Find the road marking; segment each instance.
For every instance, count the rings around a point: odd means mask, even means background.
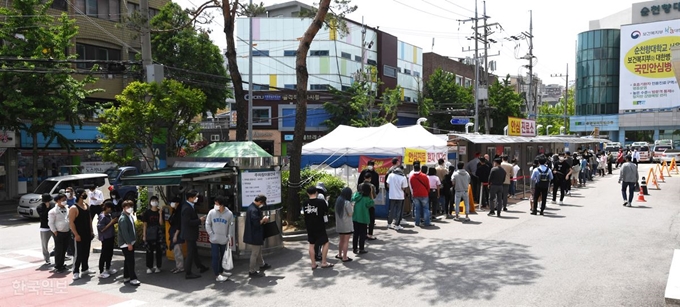
[[[130,300],[122,302],[117,304],[111,305],[108,307],[132,307],[141,306],[146,304],[146,302],[138,300],[136,300],[132,299],[134,300]]]

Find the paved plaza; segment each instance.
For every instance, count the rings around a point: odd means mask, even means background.
[[[121,270],[114,278],[100,280],[97,275],[72,282],[72,275],[54,274],[42,265],[37,221],[25,220],[10,214],[0,216],[0,295],[3,306],[252,306],[260,305],[279,306],[483,306],[663,306],[664,291],[674,248],[678,246],[679,222],[680,174],[669,178],[656,191],[652,186],[646,203],[635,202],[632,208],[623,207],[616,169],[612,175],[590,182],[586,188],[574,189],[571,197],[567,196],[564,205],[549,204],[545,216],[530,216],[528,201],[519,201],[500,217],[488,217],[484,211],[470,216],[473,221],[465,223],[443,219],[426,229],[410,226],[403,231],[387,230],[385,220],[377,220],[376,241],[370,241],[369,254],[352,256],[355,261],[347,263],[337,262],[334,268],[311,270],[305,242],[287,242],[283,252],[264,258],[272,267],[262,279],[248,279],[246,260],[238,260],[230,281],[216,284],[210,271],[197,280],[185,280],[183,275],[173,275],[169,271],[175,264],[165,260],[162,273],[146,275],[143,255],[137,255],[137,273],[142,284],[138,289],[122,284],[122,257],[114,256],[114,267]],[[90,255],[90,268],[97,268],[99,253]],[[331,258],[337,251],[337,237],[332,237]],[[645,177],[651,165],[640,164],[640,174]]]

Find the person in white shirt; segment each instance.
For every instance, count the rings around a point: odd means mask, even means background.
[[[636,147],[632,155],[632,162],[637,166],[640,161],[640,153]]]
[[[388,216],[388,228],[399,230],[403,230],[401,223],[401,219],[402,219],[405,196],[409,188],[406,178],[403,173],[403,167],[399,166],[393,172],[388,175],[386,182],[390,187],[389,193],[390,205]]]
[[[102,192],[93,184],[92,184],[86,192],[90,207],[90,216],[91,220],[98,216],[102,211],[102,204],[104,200],[104,196]]]
[[[70,228],[68,214],[68,209],[66,203],[66,197],[64,194],[60,194],[54,198],[56,204],[48,213],[48,224],[50,231],[54,234],[55,248],[55,273],[63,273],[68,271],[64,264],[66,256],[66,252],[69,246],[69,241],[71,241]]]
[[[513,199],[515,198],[517,182],[517,177],[520,170],[520,168],[517,164],[517,159],[513,159],[512,162],[512,176],[510,188],[510,194]]]

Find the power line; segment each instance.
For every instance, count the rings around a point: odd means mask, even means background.
[[[442,18],[442,19],[453,20],[455,21],[455,19],[431,13],[417,8],[403,3],[396,0],[392,0],[395,2],[402,5],[414,10],[427,14],[431,16]]]
[[[425,0],[422,0],[423,2],[441,10],[454,14],[459,16],[466,17],[468,16],[466,16],[461,14],[457,12],[452,11],[447,9],[445,9],[441,7],[431,3]]]
[[[455,6],[463,9],[471,13],[475,13],[474,11],[459,5],[448,0],[443,0],[446,2]]]

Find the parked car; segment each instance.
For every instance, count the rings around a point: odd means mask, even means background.
[[[660,161],[665,161],[669,164],[671,162],[673,158],[675,158],[676,164],[680,162],[680,149],[667,149],[662,153],[660,157]]]
[[[652,159],[653,153],[647,145],[643,145],[645,146],[631,146],[631,151],[635,150],[637,149],[640,154],[640,161],[637,162],[652,162]]]
[[[20,199],[17,209],[17,213],[22,216],[30,218],[39,218],[37,210],[38,205],[42,202],[42,194],[48,193],[53,197],[57,195],[60,191],[68,187],[79,188],[85,188],[94,185],[102,191],[105,198],[108,198],[110,185],[107,174],[77,174],[73,175],[60,176],[48,178],[41,182],[35,190],[31,193],[23,195]]]
[[[653,162],[659,162],[661,161],[661,157],[665,150],[672,149],[672,146],[668,145],[655,145],[653,151]]]
[[[649,145],[647,142],[634,142],[631,145],[631,147],[650,146]]]
[[[121,185],[121,178],[130,176],[138,174],[139,172],[137,168],[132,166],[122,166],[124,167],[112,168],[108,169],[105,173],[108,175],[108,179],[111,184],[109,188],[109,192],[117,191],[118,195],[124,200],[131,200],[135,201],[138,195],[136,186],[125,186]]]

